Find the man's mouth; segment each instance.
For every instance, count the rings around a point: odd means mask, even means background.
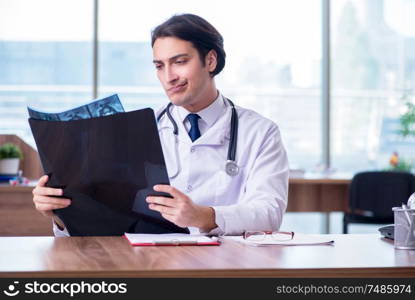
[[[185,83],[182,83],[168,89],[168,92],[171,93],[175,93],[183,91],[186,87],[187,86],[187,82],[183,82]]]

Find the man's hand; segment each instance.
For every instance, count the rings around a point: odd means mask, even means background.
[[[62,196],[63,192],[63,189],[58,189],[46,187],[46,184],[49,176],[45,175],[40,178],[38,183],[32,192],[34,196],[33,197],[33,201],[35,205],[36,210],[42,214],[46,216],[53,217],[54,215],[52,210],[57,209],[64,208],[70,205],[71,201],[70,199],[52,197],[55,196]]]
[[[198,205],[192,202],[192,200],[186,195],[173,187],[169,185],[157,185],[153,187],[155,191],[164,192],[169,194],[174,198],[170,198],[161,196],[149,196],[145,199],[149,204],[149,208],[156,211],[159,211],[164,218],[181,227],[197,227],[204,232],[208,232],[216,227],[214,209],[210,207]]]

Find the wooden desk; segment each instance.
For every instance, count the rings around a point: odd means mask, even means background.
[[[352,176],[351,174],[334,174],[330,176],[325,176],[317,174],[307,174],[302,178],[290,178],[289,185],[289,198],[287,211],[292,212],[324,212],[324,218],[323,233],[330,233],[330,212],[346,212],[348,208],[349,188]]]
[[[42,237],[0,237],[0,277],[410,277],[415,278],[415,251],[405,250],[395,250],[391,241],[382,239],[377,235],[351,235],[331,235],[336,244],[328,246],[281,246],[259,247],[247,246],[231,241],[226,241],[220,246],[204,246],[131,247],[123,237],[74,237],[64,238]]]
[[[336,211],[345,212],[348,206],[348,191],[352,176],[351,174],[341,174],[329,176],[307,174],[301,178],[290,178],[289,183],[289,198],[287,211],[314,212],[332,212]]]
[[[347,177],[343,178],[337,176],[327,177],[319,175],[307,176],[303,178],[294,178],[290,179],[289,190],[289,198],[287,211],[294,212],[326,212],[326,232],[329,232],[329,212],[338,211],[347,211],[348,188],[350,181]],[[32,194],[33,186],[25,186],[13,187],[4,185],[0,185],[0,236],[48,236],[52,235],[51,222],[48,218],[44,217],[35,210],[32,200]]]
[[[52,228],[52,224],[50,219],[45,217],[35,210],[32,199],[33,195],[32,194],[33,186],[18,186],[14,187],[10,186],[0,185],[0,236],[49,236],[53,235]]]

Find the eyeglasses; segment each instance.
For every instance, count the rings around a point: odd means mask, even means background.
[[[292,240],[294,236],[294,232],[290,232],[276,231],[273,232],[269,231],[246,231],[243,233],[243,237],[245,240],[254,241],[260,241],[264,240],[268,238],[278,241],[288,241]]]

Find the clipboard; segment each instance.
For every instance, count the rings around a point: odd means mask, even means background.
[[[202,235],[176,234],[137,234],[125,233],[124,238],[129,242],[131,246],[219,246],[220,242],[217,237],[210,237]]]

